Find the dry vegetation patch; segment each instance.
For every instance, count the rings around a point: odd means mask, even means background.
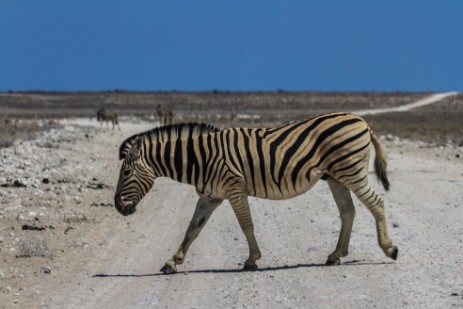
[[[25,122],[23,121],[18,121],[16,124],[12,123],[6,123],[6,121],[0,121],[0,148],[9,147],[13,144],[14,141],[18,139],[23,140],[30,140],[36,138],[37,132],[47,129],[46,127],[42,125],[38,122],[30,121]]]
[[[397,112],[365,116],[365,118],[372,128],[380,135],[392,134],[402,138],[418,141],[422,141],[440,146],[444,146],[450,144],[459,147],[463,147],[463,95],[459,95],[437,103],[405,112]]]

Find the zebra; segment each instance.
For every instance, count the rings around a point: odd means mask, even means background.
[[[115,125],[115,123],[118,127],[120,131],[120,126],[118,122],[118,117],[116,113],[105,109],[101,109],[97,111],[97,121],[100,121],[100,129],[102,126],[104,120],[106,123],[106,127],[108,128],[109,121],[110,123],[111,121],[113,130],[114,130]]]
[[[159,104],[157,107],[157,111],[160,122],[162,126],[173,124],[173,112],[171,108],[163,106]]]
[[[397,260],[398,248],[394,245],[388,234],[383,200],[368,183],[368,173],[371,143],[375,148],[374,170],[379,181],[387,192],[390,186],[386,171],[387,163],[385,154],[375,134],[361,117],[349,113],[333,112],[271,128],[231,128],[220,130],[210,125],[200,124],[181,124],[157,128],[128,137],[119,147],[119,157],[122,163],[115,195],[115,207],[121,214],[126,216],[134,213],[139,202],[149,191],[157,177],[169,177],[174,180],[195,186],[199,197],[194,214],[179,248],[160,270],[166,274],[177,272],[177,265],[182,264],[189,247],[206,223],[213,212],[225,199],[229,201],[248,243],[249,255],[242,270],[257,270],[256,261],[262,257],[254,233],[254,228],[248,202],[248,196],[276,200],[292,198],[306,192],[320,179],[326,180],[340,212],[341,229],[336,248],[327,258],[326,265],[340,265],[340,258],[347,256],[355,210],[350,192],[354,193],[357,197],[370,211],[375,219],[378,244],[387,257]]]

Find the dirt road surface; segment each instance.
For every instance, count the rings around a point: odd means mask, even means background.
[[[44,156],[40,156],[41,147],[28,156],[40,161],[25,167],[26,171],[58,155],[65,158],[65,166],[79,166],[79,170],[69,169],[66,177],[89,182],[98,179],[109,186],[101,190],[82,189],[70,192],[70,196],[81,194],[80,203],[63,203],[63,213],[56,214],[42,205],[12,208],[22,189],[2,188],[3,225],[0,229],[1,260],[0,269],[0,308],[463,308],[463,193],[463,150],[459,148],[432,148],[422,144],[396,140],[381,139],[389,158],[390,192],[385,193],[370,173],[370,178],[375,188],[384,197],[390,235],[399,249],[398,261],[386,258],[377,244],[374,221],[368,210],[354,198],[357,214],[354,224],[349,254],[339,266],[326,267],[323,263],[335,247],[340,227],[339,215],[326,183],[322,180],[310,191],[300,197],[283,201],[269,201],[250,198],[256,236],[262,253],[258,272],[240,272],[248,252],[245,239],[227,200],[218,208],[189,251],[184,264],[179,266],[177,275],[162,275],[159,270],[180,244],[194,209],[197,197],[194,188],[160,178],[132,216],[124,217],[118,214],[114,207],[89,207],[94,201],[111,202],[118,175],[117,149],[120,143],[131,134],[150,128],[154,124],[122,122],[120,131],[102,130],[96,123],[86,120],[60,123],[63,128],[46,134],[39,142],[66,134],[59,149],[48,148]],[[32,233],[45,238],[54,249],[52,257],[18,257],[18,244]],[[15,177],[6,167],[5,159],[24,154],[20,150],[29,145],[25,142],[2,152],[4,182]],[[47,236],[38,231],[20,231],[23,223],[54,225]],[[81,207],[84,216],[82,220],[63,220],[70,208]],[[46,213],[38,220],[27,218],[31,211]],[[29,184],[35,178],[42,182],[42,174],[29,176]],[[73,182],[69,181],[67,190],[71,190]],[[59,190],[61,182],[57,181],[55,187]],[[50,271],[44,271],[44,265],[49,267]],[[54,177],[50,168],[50,181]]]

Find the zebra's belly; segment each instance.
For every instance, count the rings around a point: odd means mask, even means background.
[[[259,186],[255,188],[256,189],[247,187],[250,193],[254,191],[254,194],[249,194],[259,198],[275,200],[281,200],[293,198],[302,194],[306,192],[312,188],[318,181],[321,178],[322,174],[317,174],[309,180],[305,177],[300,179],[296,179],[294,183],[288,178],[283,178],[279,184],[272,182],[264,186]]]
[[[262,181],[262,178],[258,179],[245,179],[247,192],[247,195],[265,199],[278,200],[290,199],[306,192],[311,189],[324,173],[318,169],[313,169],[309,172],[310,176],[309,178],[307,173],[300,173],[298,177],[293,180],[290,174],[284,176],[277,182],[268,176],[267,181]],[[208,182],[201,185],[196,185],[197,192],[201,195],[221,199],[228,199],[228,194],[232,192],[236,193],[236,189],[225,184],[213,182]]]

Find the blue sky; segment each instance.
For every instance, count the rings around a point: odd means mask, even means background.
[[[110,90],[114,89],[137,90],[229,90],[354,91],[438,91],[463,90],[463,0],[435,1],[419,0],[413,1],[340,1],[279,1],[225,0],[166,1],[144,0],[135,1],[107,0],[0,0],[0,91],[15,90]]]

